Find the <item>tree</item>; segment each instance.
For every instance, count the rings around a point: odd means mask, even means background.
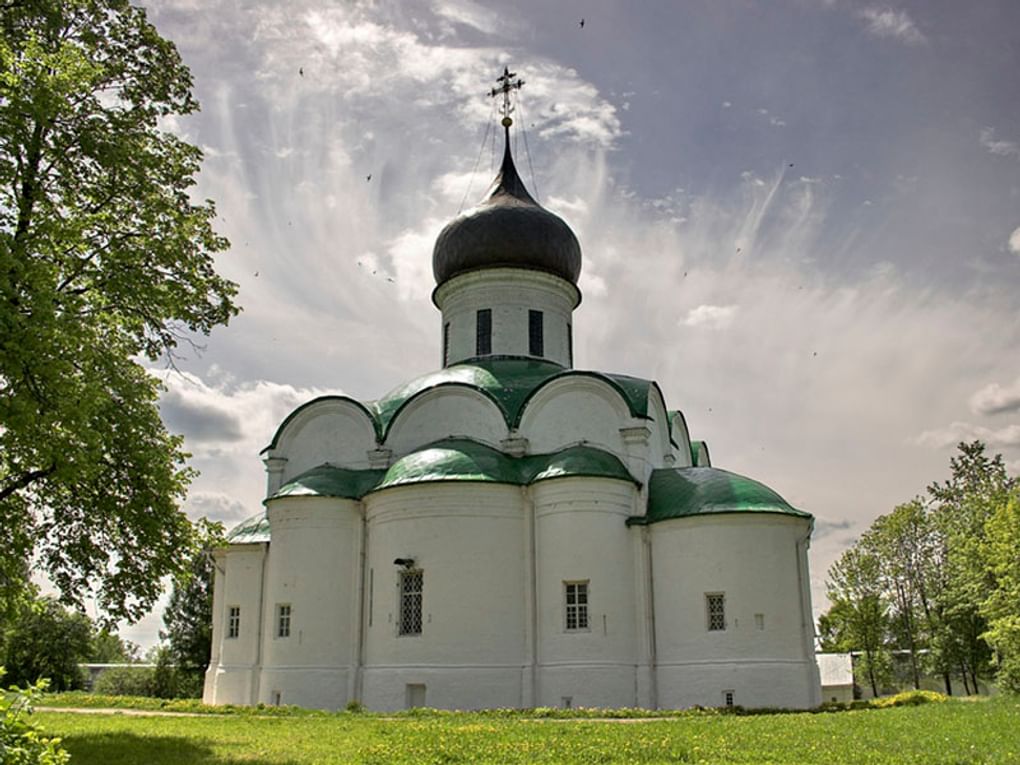
[[[861,652],[855,667],[855,674],[862,684],[866,681],[870,686],[875,697],[892,678],[892,665],[887,643],[889,625],[888,604],[882,587],[879,559],[859,544],[847,550],[828,572],[827,593],[832,606],[828,615],[830,631],[841,636],[841,650]]]
[[[140,650],[138,645],[123,639],[104,626],[93,633],[91,649],[88,658],[89,662],[106,664],[113,663],[128,663],[138,661]]]
[[[58,691],[82,688],[84,679],[77,664],[88,659],[92,646],[93,624],[87,616],[66,609],[52,598],[45,597],[35,601],[20,614],[18,619],[6,628],[3,663],[7,670],[8,679],[12,684],[24,686],[32,684],[42,678],[48,678],[53,689]]]
[[[213,551],[224,543],[224,530],[221,524],[202,519],[198,525],[199,544],[197,552],[192,556],[184,573],[175,579],[168,604],[163,617],[165,631],[160,633],[161,638],[168,641],[168,653],[178,672],[183,676],[178,683],[199,689],[210,660],[212,642],[212,609],[214,570]]]
[[[178,572],[193,542],[191,526],[179,507],[191,476],[179,438],[167,434],[156,409],[159,384],[136,360],[172,356],[180,341],[224,323],[238,311],[233,301],[237,286],[214,273],[212,256],[229,244],[212,229],[213,203],[194,203],[189,195],[201,160],[200,150],[161,128],[171,118],[196,111],[190,75],[173,46],[126,0],[24,0],[5,4],[0,11],[0,427],[0,524],[6,537],[0,552],[0,606],[26,585],[30,561],[44,570],[59,590],[62,601],[80,607],[91,594],[111,620],[142,616],[159,594],[161,577]]]
[[[982,551],[985,561],[995,581],[995,586],[987,599],[981,606],[981,612],[988,620],[988,631],[982,636],[995,650],[998,669],[997,678],[1002,688],[1020,694],[1020,492],[1016,492],[986,523],[986,536]]]
[[[985,455],[985,445],[979,441],[958,444],[959,453],[950,460],[951,476],[947,481],[932,484],[927,490],[932,500],[930,518],[936,539],[934,556],[939,573],[936,597],[937,631],[933,636],[932,648],[935,659],[945,672],[956,671],[961,674],[967,693],[978,693],[978,678],[990,674],[991,651],[983,636],[988,626],[980,605],[988,600],[995,586],[995,581],[982,555],[986,523],[1006,503],[1014,482],[1007,475],[1001,455],[990,458]]]

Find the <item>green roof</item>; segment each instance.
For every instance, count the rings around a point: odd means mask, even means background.
[[[305,472],[291,480],[277,491],[273,497],[292,496],[323,496],[359,499],[374,487],[386,471],[382,470],[355,470],[334,466],[326,463]]]
[[[243,544],[262,543],[270,541],[270,527],[267,512],[264,511],[246,520],[228,532],[225,538],[228,543],[235,544]]]
[[[399,459],[387,470],[355,470],[324,464],[305,472],[286,483],[270,499],[291,496],[326,496],[359,499],[372,491],[404,485],[443,481],[489,482],[516,485],[527,485],[538,481],[571,476],[586,476],[612,478],[637,483],[620,460],[614,455],[593,447],[578,445],[550,454],[513,457],[487,445],[468,439],[448,439],[431,444]]]
[[[707,467],[654,469],[649,484],[649,497],[647,515],[630,518],[629,523],[652,523],[669,519],[727,513],[772,513],[789,515],[810,519],[812,515],[791,506],[777,493],[765,485],[746,477],[720,469]]]
[[[284,429],[300,411],[313,404],[327,400],[348,401],[364,411],[371,420],[379,442],[383,442],[396,416],[415,396],[441,386],[462,386],[472,388],[488,398],[499,408],[508,427],[517,427],[528,399],[545,384],[560,377],[576,376],[591,377],[601,380],[617,391],[634,417],[648,419],[649,397],[654,382],[624,375],[569,369],[550,361],[516,357],[487,357],[458,363],[417,378],[395,389],[378,400],[362,403],[345,396],[330,395],[317,398],[298,407],[283,421],[266,450],[275,448]]]

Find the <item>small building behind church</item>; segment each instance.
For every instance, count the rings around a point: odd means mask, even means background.
[[[445,226],[432,252],[440,368],[410,380],[373,402],[327,395],[305,403],[284,420],[263,453],[267,474],[266,511],[234,529],[216,559],[212,655],[203,700],[213,704],[291,704],[337,710],[354,701],[376,711],[423,706],[464,709],[551,706],[679,708],[691,705],[808,708],[821,703],[809,587],[808,555],[813,519],[760,482],[713,466],[706,443],[692,439],[682,411],[670,409],[657,382],[624,374],[578,369],[573,364],[574,311],[580,302],[581,246],[567,223],[538,204],[522,183],[510,154],[508,105],[503,122],[507,141],[501,169],[483,200]],[[515,84],[505,72],[503,97]]]

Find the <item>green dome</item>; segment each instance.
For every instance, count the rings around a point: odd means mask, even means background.
[[[650,479],[647,516],[632,518],[634,523],[652,523],[669,519],[727,513],[775,513],[811,519],[811,515],[793,507],[777,493],[763,484],[749,478],[721,469],[706,467],[655,469]]]

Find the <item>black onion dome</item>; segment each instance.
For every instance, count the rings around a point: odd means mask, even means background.
[[[576,236],[562,219],[540,206],[527,191],[514,166],[507,137],[502,166],[491,187],[481,202],[452,221],[440,232],[433,250],[433,272],[438,286],[460,273],[486,268],[511,267],[538,270],[558,276],[576,285],[581,270],[581,250]]]

